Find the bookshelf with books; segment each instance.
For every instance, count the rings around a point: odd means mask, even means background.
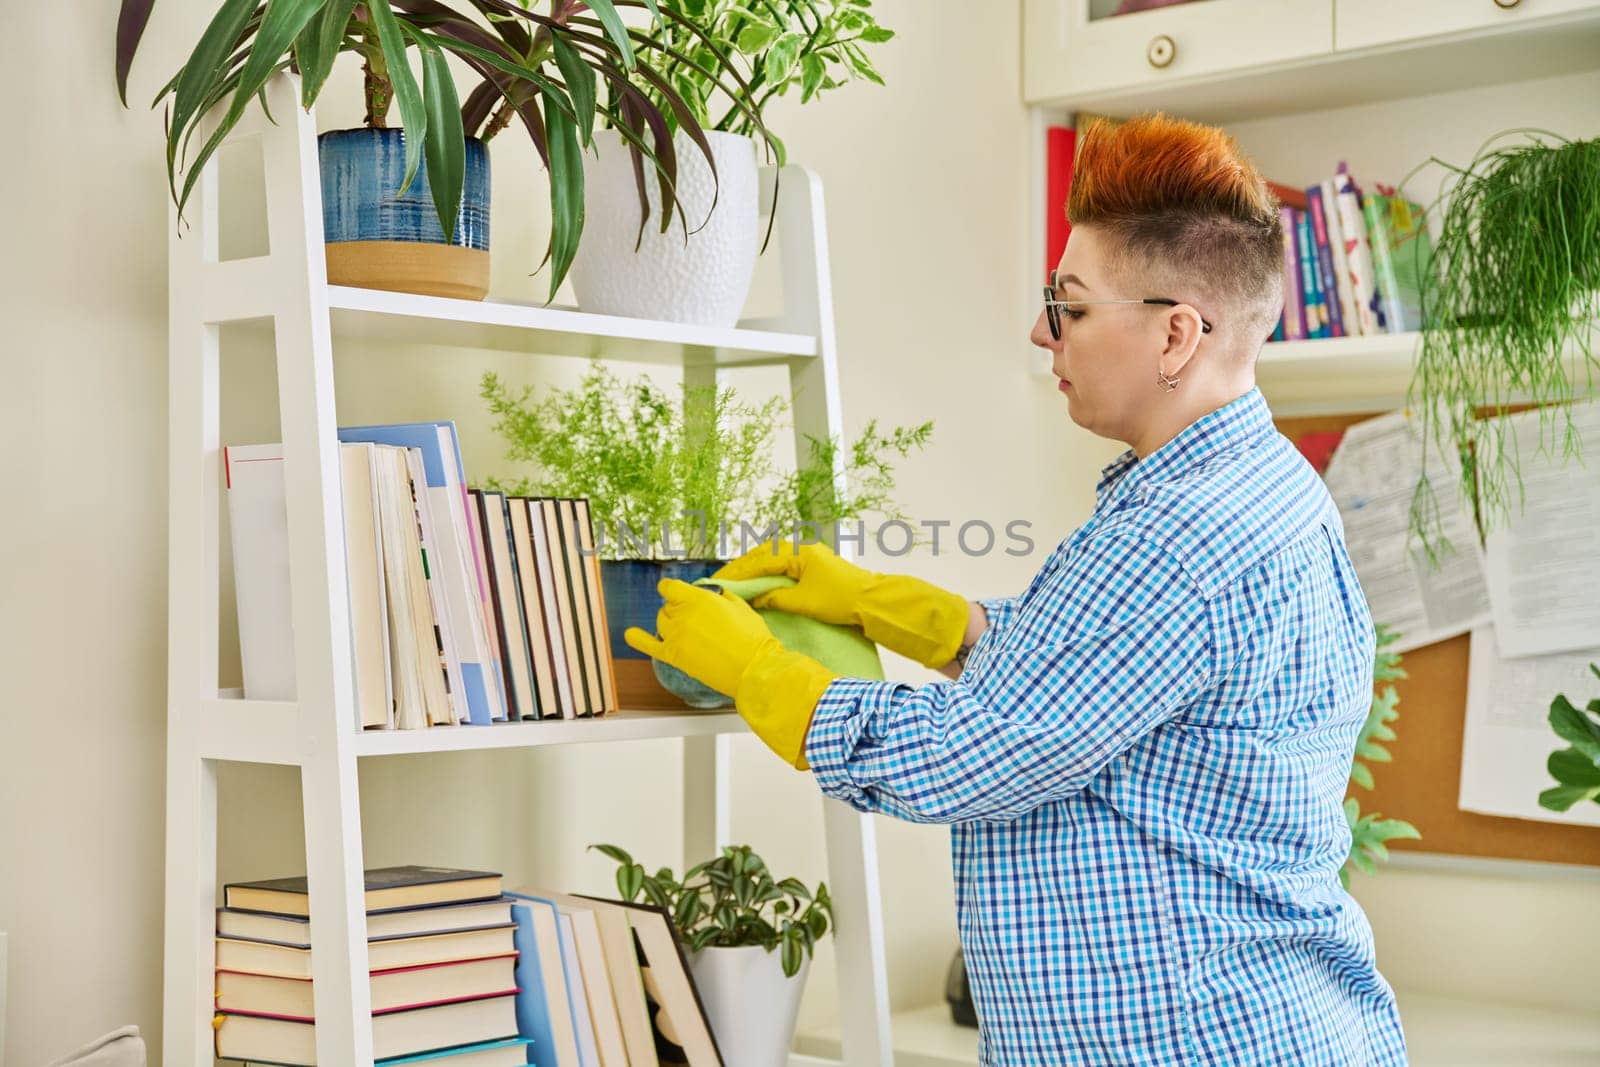
[[[506,642],[527,632],[531,588],[519,601],[526,615],[515,627],[493,613],[493,562],[485,557],[495,509],[522,507],[530,530],[539,503],[465,494],[448,422],[339,427],[335,418],[333,367],[342,343],[353,339],[680,365],[688,384],[707,384],[723,366],[781,366],[788,372],[796,441],[839,434],[841,421],[822,191],[813,173],[787,166],[777,207],[783,313],[731,329],[715,329],[500,302],[476,302],[328,286],[323,261],[315,115],[300,108],[295,80],[284,74],[267,86],[274,123],[253,110],[231,140],[258,140],[264,180],[268,253],[238,260],[219,256],[219,179],[212,163],[169,242],[169,608],[164,1063],[212,1064],[214,981],[218,966],[218,761],[277,764],[299,768],[308,908],[317,916],[304,935],[308,987],[266,982],[272,995],[312,1008],[316,1062],[361,1065],[407,1041],[370,1022],[392,1005],[374,997],[362,857],[361,761],[392,755],[669,738],[682,739],[684,857],[697,861],[727,842],[729,749],[718,738],[747,729],[732,711],[648,711],[621,706],[607,687],[602,606],[573,598],[570,625],[591,635],[566,676],[584,680],[584,693],[551,694],[491,674],[508,670]],[[248,505],[232,517],[234,545],[278,554],[291,578],[268,598],[281,639],[240,643],[244,659],[262,651],[288,685],[252,696],[219,687],[221,524],[233,462],[249,450],[222,447],[219,390],[223,325],[257,332],[268,320],[276,355],[280,444],[259,456],[275,465],[281,529],[270,529]],[[441,547],[452,537],[459,573],[440,572],[441,587],[412,586],[451,626],[458,668],[450,692],[463,698],[431,721],[426,698],[412,708],[411,730],[387,719],[391,694],[371,699],[407,629],[380,604],[384,476],[397,492],[404,475],[425,492]],[[835,941],[844,1063],[890,1064],[889,1014],[872,823],[841,804],[820,800],[837,925]],[[367,510],[346,510],[345,469],[368,474]],[[455,475],[436,485],[424,456],[431,439],[443,472]],[[579,502],[551,502],[570,526]],[[411,662],[429,661],[412,629]],[[762,176],[768,203],[775,174]],[[396,457],[416,447],[420,463]],[[270,532],[274,545],[249,547]]]
[[[1367,0],[1309,0],[1291,5],[1255,0],[1207,0],[1159,6],[1104,0],[1025,0],[1024,100],[1032,119],[1033,235],[1030,263],[1040,263],[1053,245],[1049,191],[1058,184],[1061,131],[1075,131],[1087,116],[1122,118],[1149,109],[1225,127],[1273,183],[1290,215],[1286,275],[1292,261],[1310,274],[1286,295],[1295,317],[1262,349],[1256,377],[1279,414],[1378,409],[1404,403],[1418,344],[1412,252],[1436,235],[1447,171],[1429,159],[1464,167],[1492,135],[1529,126],[1576,138],[1600,134],[1600,112],[1592,104],[1600,74],[1600,0],[1497,3],[1493,0],[1420,0],[1403,11]],[[1296,331],[1325,272],[1346,284],[1303,331]],[[1329,229],[1358,240],[1351,260],[1342,241],[1326,242]],[[1319,215],[1329,258],[1325,264],[1315,256]],[[1313,254],[1299,262],[1301,220]],[[1075,60],[1092,51],[1098,55],[1092,69]]]

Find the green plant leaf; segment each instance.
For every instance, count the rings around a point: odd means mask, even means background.
[[[1551,776],[1563,784],[1583,788],[1600,787],[1600,768],[1583,753],[1574,748],[1567,748],[1551,753],[1547,761],[1547,768]]]
[[[805,41],[805,35],[796,33],[782,35],[770,48],[766,54],[764,62],[765,81],[770,85],[779,85],[787,81],[799,55],[800,50]]]
[[[784,973],[787,977],[794,977],[798,972],[802,962],[802,951],[800,943],[796,937],[789,936],[782,939],[782,965]]]
[[[591,844],[588,849],[598,851],[620,864],[631,865],[635,862],[631,855],[626,851],[616,846],[608,844]],[[484,388],[497,390],[501,388],[498,378],[490,371],[485,377]]]
[[[747,56],[757,56],[776,39],[781,31],[778,26],[760,22],[753,22],[741,29],[736,42],[736,47],[739,52]]]
[[[126,85],[133,58],[148,22],[154,0],[123,0],[119,12],[116,42],[116,56],[115,75],[119,98],[123,106],[127,107]]]
[[[1540,793],[1538,799],[1541,806],[1556,811],[1566,811],[1575,805],[1587,801],[1600,801],[1600,786],[1591,786],[1561,785],[1546,789]]]
[[[544,114],[548,135],[550,158],[549,176],[551,205],[550,257],[552,268],[550,299],[554,299],[574,260],[584,225],[584,171],[576,124],[563,108],[563,103],[552,91],[543,91],[545,102]]]
[[[1350,780],[1361,787],[1369,790],[1374,788],[1374,780],[1370,769],[1361,763],[1353,763],[1350,772]]]
[[[1549,723],[1556,734],[1598,765],[1600,765],[1600,724],[1593,723],[1584,712],[1580,712],[1564,695],[1559,695],[1551,703],[1548,718]]]
[[[406,58],[406,36],[394,14],[389,0],[365,0],[377,34],[395,99],[399,106],[404,129],[405,167],[399,193],[404,193],[414,179],[423,157],[422,151],[428,135],[427,113],[420,90]]]
[[[460,105],[453,79],[440,48],[407,29],[418,45],[424,74],[423,94],[427,117],[427,136],[424,146],[430,192],[447,243],[454,243],[456,222],[463,192],[465,172],[465,144]]]
[[[870,43],[883,43],[893,39],[895,35],[895,31],[874,24],[866,27],[861,32],[861,40]]]
[[[629,864],[619,868],[617,875],[617,882],[618,888],[624,900],[634,901],[642,890],[646,875],[643,867],[637,864]]]
[[[826,76],[824,63],[821,57],[815,54],[808,54],[803,56],[801,60],[802,74],[802,103],[807,102],[821,89]]]
[[[596,75],[574,48],[561,35],[554,35],[551,40],[552,48],[572,103],[581,145],[585,147],[591,145],[597,114]]]
[[[295,42],[295,52],[301,80],[301,103],[306,109],[312,107],[328,77],[339,53],[355,7],[357,0],[325,0],[319,12],[308,22]]]
[[[178,147],[192,123],[197,122],[202,113],[201,106],[227,66],[229,57],[255,9],[255,0],[223,0],[190,56],[177,75],[172,90],[172,102],[169,122],[167,159],[169,183],[181,214],[187,195],[179,196],[176,183]],[[193,181],[204,164],[203,160],[189,168],[191,175],[185,188],[192,188]]]
[[[589,0],[588,6],[602,25],[607,35],[615,45],[624,69],[633,70],[636,60],[629,33],[614,5],[612,0]],[[659,10],[655,14],[659,19]]]

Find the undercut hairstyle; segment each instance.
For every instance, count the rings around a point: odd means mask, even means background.
[[[1107,242],[1113,281],[1134,297],[1154,296],[1196,300],[1225,346],[1253,358],[1275,329],[1283,308],[1283,231],[1277,199],[1254,166],[1225,131],[1158,113],[1140,115],[1119,124],[1098,119],[1086,129],[1079,150],[1066,212],[1071,225],[1093,227]]]

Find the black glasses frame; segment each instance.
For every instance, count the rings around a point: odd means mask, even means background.
[[[1050,284],[1043,289],[1047,324],[1053,340],[1061,340],[1060,308],[1071,308],[1081,305],[1112,304],[1139,304],[1178,307],[1181,302],[1168,298],[1082,300],[1062,300],[1057,298],[1057,272],[1051,271]],[[1213,325],[1202,317],[1202,333],[1212,333]]]

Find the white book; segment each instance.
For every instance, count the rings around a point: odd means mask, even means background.
[[[469,722],[469,712],[463,695],[465,690],[455,630],[447,606],[445,580],[439,562],[447,555],[440,549],[440,541],[427,484],[423,458],[419,450],[406,447],[405,452],[409,464],[422,553],[425,564],[427,593],[431,606],[448,682],[448,700],[452,722]]]
[[[1347,251],[1347,271],[1355,301],[1360,330],[1363,335],[1375,335],[1383,332],[1378,323],[1376,304],[1376,282],[1370,242],[1367,233],[1359,197],[1349,173],[1341,173],[1334,178],[1339,221]]]
[[[578,955],[572,917],[558,911],[557,918],[560,928],[560,938],[564,972],[576,1035],[580,1067],[601,1067],[596,1035]]]
[[[244,695],[247,699],[293,701],[296,694],[288,529],[282,444],[228,446],[223,450],[232,550]]]
[[[468,512],[469,500],[459,464],[460,457],[453,424],[436,425],[437,438],[444,458],[445,489],[443,493],[430,492],[436,501],[449,513],[448,529],[440,531],[447,551],[452,547],[448,540],[453,537],[453,548],[448,565],[453,569],[446,582],[452,601],[452,610],[466,625],[458,627],[463,645],[469,645],[473,661],[481,666],[483,687],[491,721],[505,721],[509,715],[499,658],[486,626],[485,602],[490,594],[481,578],[483,571],[478,539],[473,534],[473,524]]]
[[[529,518],[542,599],[555,668],[554,673],[563,715],[569,718],[579,715],[581,678],[576,649],[568,646],[568,637],[574,633],[574,625],[564,592],[566,587],[565,568],[561,558],[561,546],[551,542],[550,528],[559,522],[554,501],[549,498],[534,498],[529,501]]]
[[[411,495],[409,471],[404,449],[388,446],[374,446],[379,465],[380,532],[383,539],[387,614],[391,635],[391,667],[397,729],[415,729],[429,726],[428,690],[442,687],[442,674],[436,638],[430,626],[424,633],[417,621],[432,614],[425,604],[413,603],[417,596],[425,597],[425,589],[411,581],[420,551],[415,510]]]
[[[394,728],[394,715],[382,541],[380,526],[375,447],[367,444],[344,444],[340,445],[345,546],[358,722],[364,728]]]
[[[1347,259],[1344,228],[1340,218],[1333,180],[1323,180],[1317,188],[1320,193],[1327,236],[1332,258],[1337,292],[1328,294],[1330,299],[1337,299],[1344,330],[1346,336],[1361,336],[1362,327],[1351,285]]]

